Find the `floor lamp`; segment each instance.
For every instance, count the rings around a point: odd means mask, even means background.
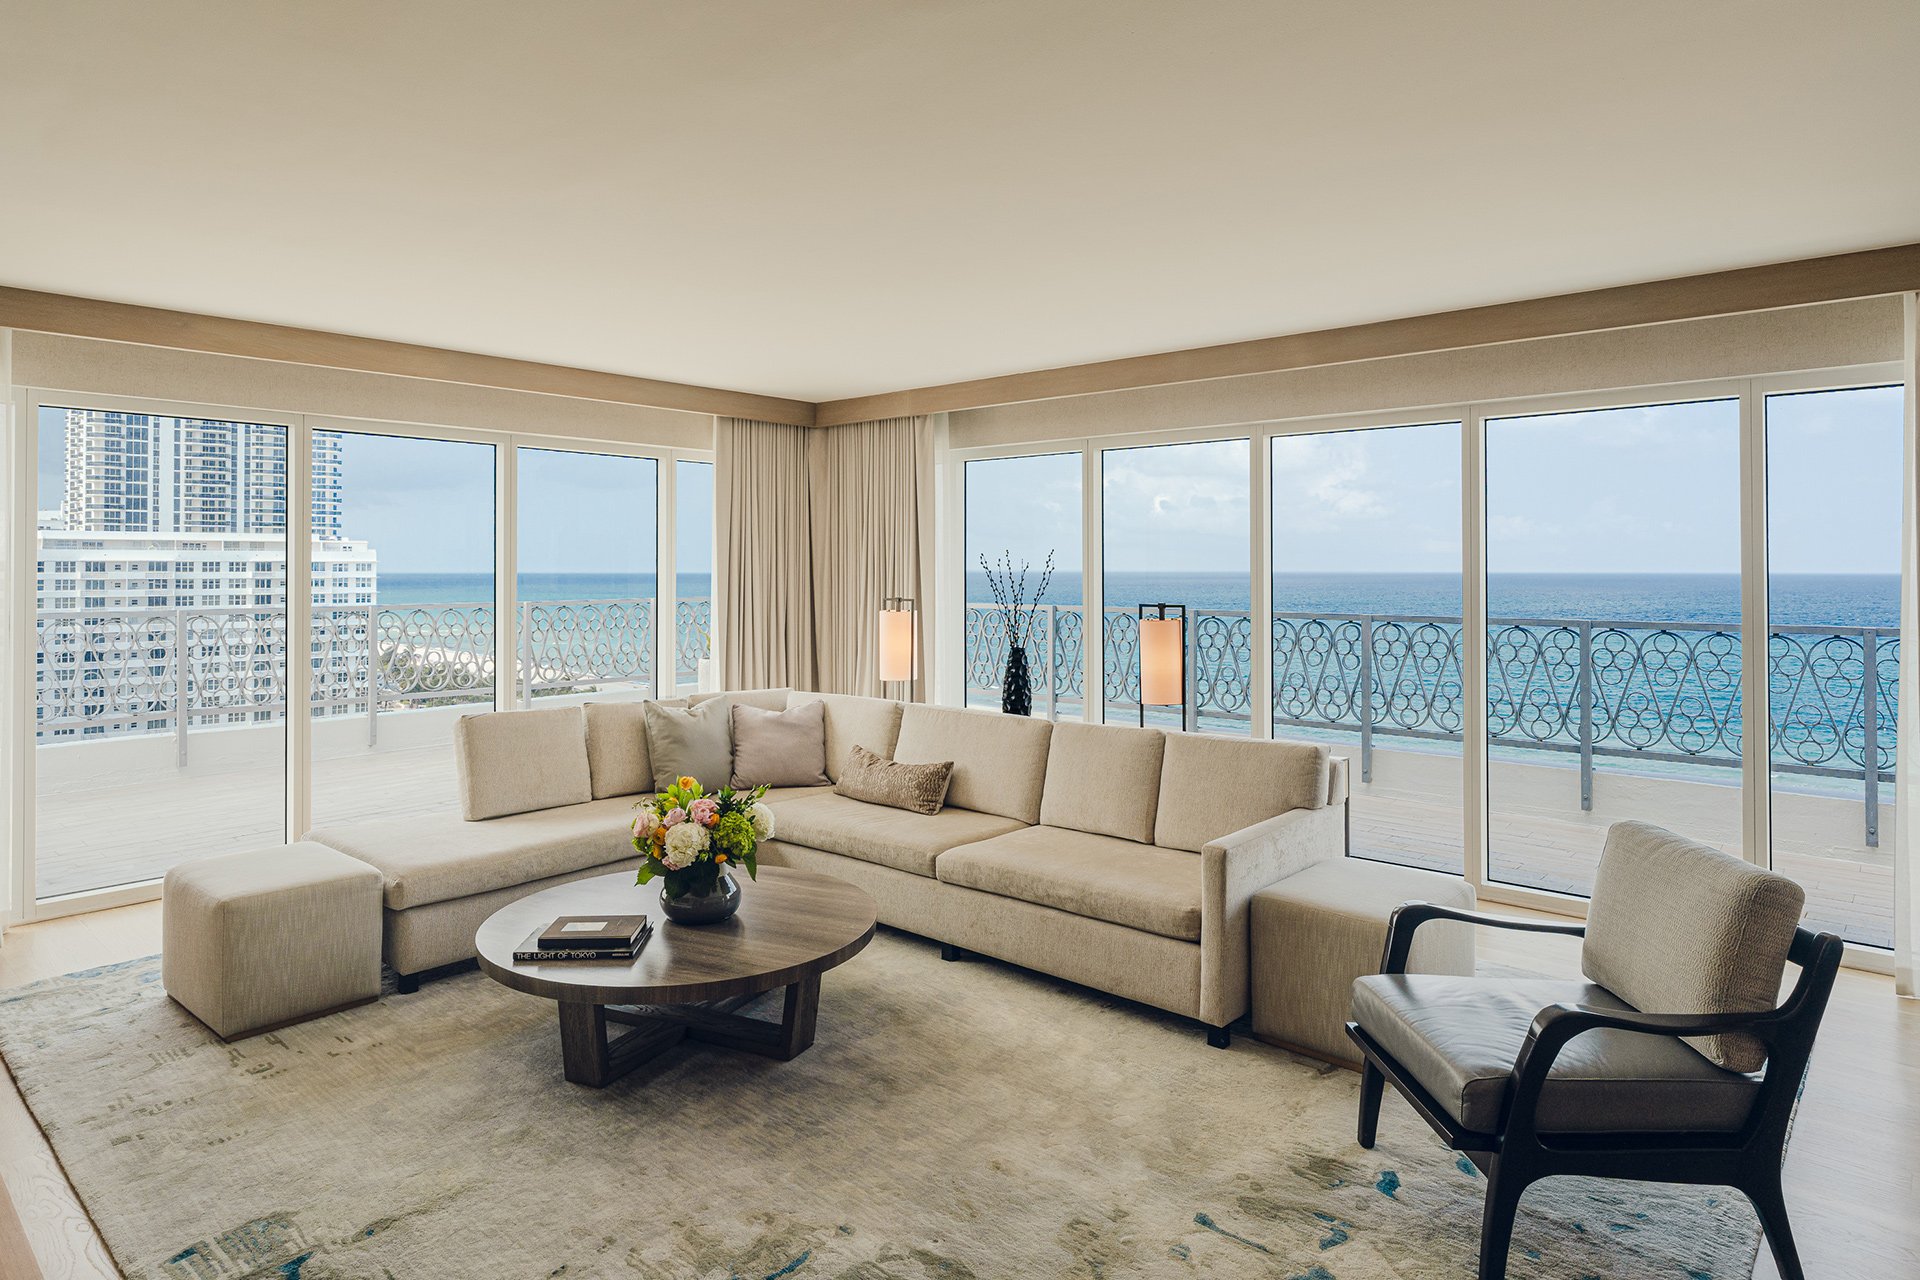
[[[915,701],[917,621],[915,601],[912,597],[896,596],[884,598],[879,615],[879,678],[883,684],[902,681],[908,685],[906,701]]]
[[[1139,714],[1141,726],[1145,726],[1145,711],[1148,706],[1179,706],[1181,710],[1181,728],[1185,729],[1187,720],[1186,669],[1186,606],[1163,603],[1138,605],[1137,614],[1140,672]],[[1168,616],[1171,609],[1178,616]]]

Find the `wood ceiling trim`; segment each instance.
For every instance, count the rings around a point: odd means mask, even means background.
[[[807,426],[814,424],[814,407],[810,402],[308,329],[254,322],[0,286],[0,327],[367,372]]]

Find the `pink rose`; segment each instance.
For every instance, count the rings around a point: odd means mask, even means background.
[[[633,821],[632,828],[634,839],[645,840],[650,838],[659,821],[656,816],[651,810],[641,809]]]
[[[674,827],[686,821],[688,816],[687,811],[677,806],[670,809],[661,819],[661,825],[668,828]]]
[[[694,800],[689,807],[689,815],[692,820],[703,826],[712,827],[719,817],[719,806],[717,801],[709,796]]]

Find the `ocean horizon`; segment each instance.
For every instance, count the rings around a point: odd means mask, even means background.
[[[1488,609],[1493,617],[1713,623],[1737,628],[1740,617],[1740,582],[1735,574],[1495,573],[1488,577]],[[1458,617],[1461,612],[1459,577],[1443,573],[1275,573],[1272,606],[1280,612]],[[1891,574],[1775,574],[1770,580],[1770,615],[1773,625],[1897,627],[1899,576]],[[1247,610],[1251,600],[1245,573],[1110,572],[1105,579],[1108,608],[1126,608],[1165,601],[1200,612]],[[384,607],[489,603],[493,594],[491,573],[381,573],[378,579],[378,603]],[[651,598],[657,593],[655,575],[526,573],[519,577],[519,599],[538,602]],[[1078,606],[1083,598],[1079,572],[1057,573],[1042,603]],[[708,573],[681,573],[678,586],[682,599],[705,598],[712,590]],[[967,578],[968,603],[992,603],[985,576],[975,570]]]

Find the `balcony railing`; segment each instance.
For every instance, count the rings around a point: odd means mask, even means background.
[[[108,612],[99,610],[41,612],[36,621],[36,727],[40,742],[172,732],[184,763],[190,729],[276,719],[286,713],[286,620],[283,612],[235,607]],[[365,714],[372,745],[380,713],[456,702],[492,702],[495,682],[494,607],[480,602],[403,607],[319,606],[313,612],[310,647],[313,674],[310,706],[317,715]],[[571,692],[603,683],[652,683],[655,602],[650,599],[528,602],[519,605],[520,699]],[[694,684],[711,650],[711,601],[693,598],[676,602],[675,683]]]
[[[1591,809],[1596,757],[1739,768],[1742,739],[1739,635],[1715,624],[1581,619],[1497,618],[1487,627],[1488,733],[1490,744],[1578,756],[1582,809]],[[1275,612],[1272,617],[1274,723],[1281,727],[1349,730],[1359,736],[1362,780],[1370,780],[1376,737],[1461,741],[1464,721],[1460,618],[1395,615]],[[1770,628],[1768,670],[1773,771],[1862,782],[1866,844],[1878,845],[1880,785],[1894,778],[1899,633],[1896,628],[1784,625]],[[1253,618],[1247,611],[1194,612],[1188,696],[1197,728],[1247,724],[1252,710]],[[1025,638],[1036,698],[1049,715],[1084,698],[1084,621],[1080,608],[1048,605],[1037,609]],[[997,694],[1009,640],[996,607],[975,603],[965,609],[965,667],[968,692]],[[1108,609],[1101,675],[1106,705],[1136,710],[1139,684],[1137,620],[1131,611]]]

